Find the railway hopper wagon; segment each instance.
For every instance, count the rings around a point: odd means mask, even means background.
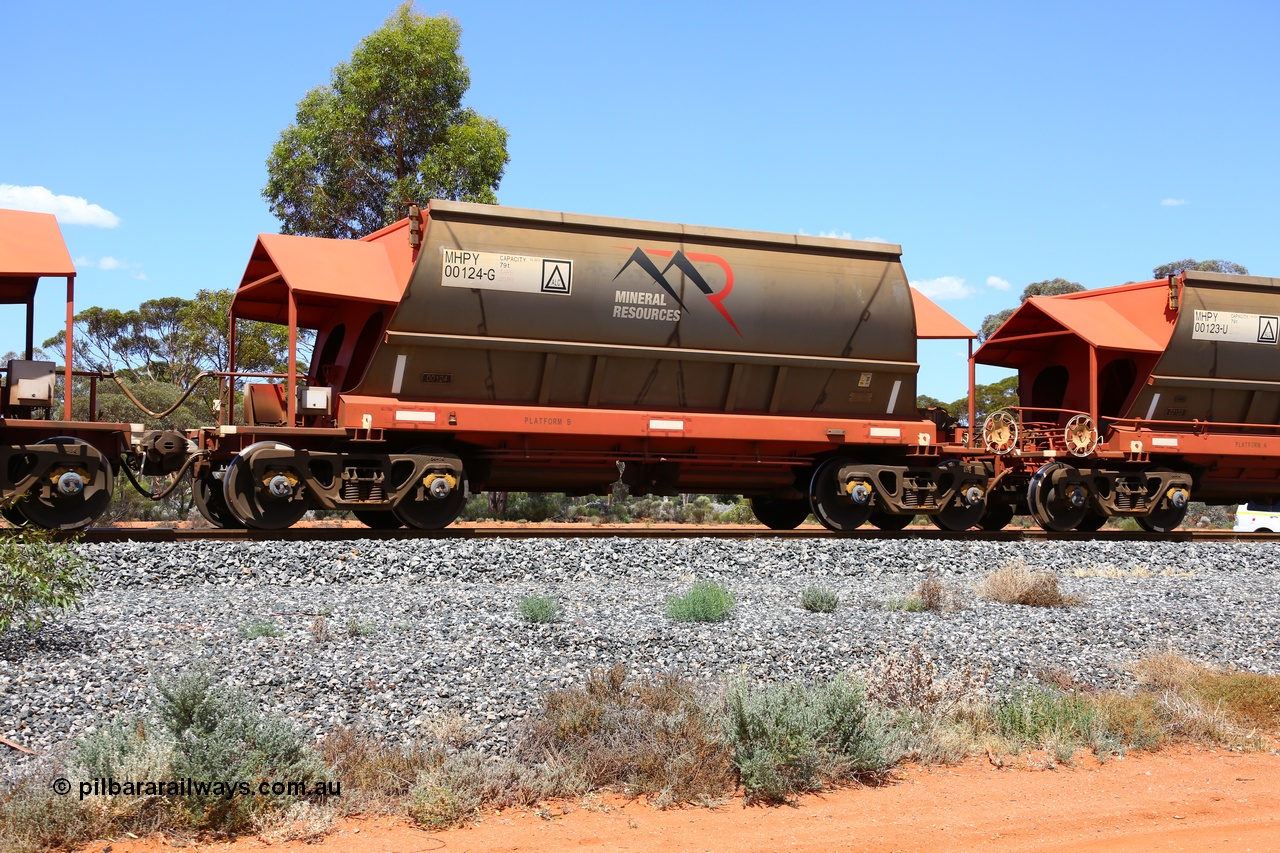
[[[984,422],[980,441],[990,460],[990,499],[982,527],[1002,527],[1015,512],[1028,513],[1049,530],[1094,530],[1112,516],[1131,516],[1146,530],[1165,533],[1182,523],[1190,499],[1223,505],[1275,499],[1280,489],[1280,279],[1187,271],[1176,277],[1066,295],[1029,298],[973,355],[974,362],[1018,369],[1021,407],[993,412]]]
[[[75,270],[54,215],[0,209],[0,304],[26,306],[26,331],[24,351],[4,365],[5,383],[0,392],[0,512],[12,523],[54,529],[76,529],[88,526],[106,510],[111,500],[114,479],[124,459],[145,436],[141,425],[96,422],[96,373],[72,369]],[[34,306],[37,287],[42,278],[60,278],[66,280],[66,357],[63,365],[34,357]],[[89,389],[86,400],[75,395],[77,381]]]
[[[254,319],[317,331],[306,375],[247,385],[243,418],[190,433],[205,455],[196,466],[198,505],[213,524],[288,527],[311,508],[347,509],[371,526],[444,527],[458,516],[468,489],[605,493],[620,476],[635,494],[722,492],[747,494],[760,521],[773,528],[794,528],[812,511],[827,528],[847,531],[869,520],[883,527],[902,528],[914,514],[931,514],[943,528],[966,529],[984,512],[986,472],[941,426],[916,411],[916,337],[973,337],[961,324],[907,286],[899,246],[436,201],[361,241],[260,234],[232,307],[232,321]]]

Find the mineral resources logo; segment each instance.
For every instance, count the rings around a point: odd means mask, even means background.
[[[636,247],[614,278],[614,282],[634,264],[642,270],[665,291],[665,295],[623,290],[616,291],[614,317],[663,320],[674,322],[680,320],[681,312],[689,310],[665,275],[673,268],[686,276],[695,285],[738,335],[743,335],[723,302],[732,291],[734,280],[732,268],[722,257],[709,254]],[[725,284],[719,292],[715,291],[695,264],[715,264],[725,273]],[[651,256],[669,260],[661,270]],[[667,307],[665,296],[669,296],[679,308]]]

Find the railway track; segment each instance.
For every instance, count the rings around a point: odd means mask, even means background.
[[[1012,528],[995,532],[970,531],[954,532],[925,527],[909,528],[902,531],[883,531],[869,527],[839,534],[814,525],[781,532],[758,527],[722,525],[703,527],[687,525],[614,525],[506,524],[453,526],[440,530],[427,531],[414,529],[376,530],[360,526],[322,527],[298,527],[281,530],[236,530],[154,526],[92,528],[77,534],[80,541],[96,543],[127,542],[268,541],[416,540],[577,538],[584,539],[618,537],[653,539],[705,538],[736,539],[843,538],[857,540],[902,539],[933,540],[1024,541],[1055,540],[1245,542],[1279,541],[1280,534],[1238,533],[1227,530],[1189,530],[1160,535],[1143,531],[1051,532],[1035,528]]]

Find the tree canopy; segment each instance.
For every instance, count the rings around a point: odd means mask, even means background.
[[[1001,408],[1019,406],[1018,384],[1020,379],[1016,374],[995,382],[988,384],[980,384],[975,387],[976,424],[982,424],[988,415]],[[917,399],[917,408],[924,409],[934,406],[942,407],[963,426],[968,426],[968,399],[967,395],[949,403],[927,395],[919,395]]]
[[[403,215],[402,205],[431,198],[496,203],[496,191],[508,160],[506,128],[460,104],[470,82],[469,70],[459,53],[460,25],[448,16],[429,17],[413,11],[412,2],[406,2],[378,29],[358,44],[349,60],[332,69],[330,84],[311,89],[297,105],[296,120],[282,131],[267,161],[268,181],[262,193],[286,234],[356,239],[393,222]]]
[[[1078,283],[1059,278],[1040,281],[1027,284],[1022,293],[1020,302],[1024,302],[1029,298],[1035,296],[1047,296],[1078,292],[1086,289]],[[1002,325],[1014,312],[1016,308],[1010,308],[994,314],[987,315],[981,323],[978,335],[980,341],[984,341]]]
[[[194,298],[167,297],[143,302],[137,309],[125,310],[90,307],[75,315],[74,356],[78,368],[115,372],[152,411],[167,409],[202,370],[228,370],[229,360],[227,320],[232,290],[200,290]],[[286,372],[288,356],[288,330],[283,326],[240,319],[237,328],[237,369],[248,372]],[[207,378],[178,411],[151,426],[197,427],[214,422],[214,402],[218,400],[218,383]],[[99,383],[98,404],[103,420],[126,422],[146,420],[112,382]],[[60,360],[65,358],[65,331],[61,331],[43,343]],[[309,334],[303,331],[300,340],[299,361],[305,362]],[[87,395],[76,393],[77,407],[88,404]],[[84,419],[88,411],[74,413]]]
[[[1185,259],[1168,263],[1155,267],[1152,272],[1153,278],[1165,278],[1171,275],[1176,275],[1186,270],[1214,272],[1238,275],[1249,275],[1246,267],[1230,261],[1218,260],[1197,261],[1193,259]]]

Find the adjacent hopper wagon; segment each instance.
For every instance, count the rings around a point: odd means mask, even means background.
[[[197,468],[199,504],[212,523],[286,527],[311,508],[349,509],[372,526],[442,527],[458,516],[467,488],[603,493],[620,477],[635,493],[726,492],[748,495],[760,520],[772,527],[794,527],[812,511],[831,529],[852,529],[869,519],[885,527],[903,527],[915,513],[932,515],[941,526],[964,530],[984,511],[985,472],[916,408],[917,337],[972,337],[972,333],[908,286],[898,246],[437,201],[359,242],[261,234],[232,306],[232,322],[252,318],[317,331],[307,375],[247,387],[244,424],[228,423],[192,434],[208,456]]]
[[[1276,498],[1280,484],[1280,279],[1189,271],[1175,277],[1059,296],[1030,298],[973,355],[975,362],[1018,369],[1021,407],[989,415],[981,432],[993,488],[983,526],[1001,527],[1015,511],[1028,512],[1047,530],[1096,529],[1109,517],[1130,516],[1149,531],[1170,531],[1182,522],[1190,499],[1227,504]]]

